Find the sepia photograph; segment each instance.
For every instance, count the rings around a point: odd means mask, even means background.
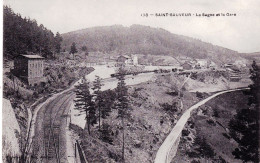
[[[260,53],[260,0],[163,0],[159,1],[153,0],[3,0],[2,7],[1,63],[2,81],[1,87],[2,129],[1,162],[6,163],[259,163],[259,151]]]

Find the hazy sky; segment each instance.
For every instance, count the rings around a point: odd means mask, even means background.
[[[173,33],[193,37],[208,42],[235,50],[239,52],[253,52],[260,51],[260,0],[173,0],[4,0],[4,4],[10,5],[16,13],[20,13],[24,17],[29,17],[37,20],[38,24],[42,24],[56,33],[58,31],[62,33],[68,32],[89,27],[119,24],[126,26],[130,26],[133,24],[138,24],[163,28]],[[145,13],[153,14],[166,12],[171,13],[186,13],[197,14],[207,13],[211,14],[222,13],[234,13],[238,16],[210,17],[197,17],[192,15],[191,17],[157,17],[153,16],[143,17],[140,14]]]

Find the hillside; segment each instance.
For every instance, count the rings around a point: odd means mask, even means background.
[[[52,58],[54,52],[59,53],[60,47],[60,43],[62,39],[57,31],[56,37],[52,32],[52,31],[43,26],[42,24],[38,25],[36,20],[24,17],[24,19],[19,13],[15,13],[9,6],[4,6],[3,15],[4,15],[3,20],[3,55],[4,59],[11,60],[18,55],[22,54],[31,53],[37,53],[43,56],[48,58]]]
[[[137,25],[133,25],[129,27],[124,27],[120,25],[113,25],[115,26],[96,27],[84,29],[67,33],[62,34],[63,40],[62,46],[64,50],[70,51],[71,43],[75,41],[79,50],[85,44],[90,52],[97,51],[108,53],[115,52],[120,54],[123,53],[149,54],[156,55],[169,55],[175,57],[182,56],[186,56],[192,58],[207,58],[217,63],[232,62],[239,59],[244,59],[235,51],[231,50],[221,47],[206,43],[196,39],[179,35],[173,34],[163,29],[159,28],[153,28],[146,26]]]
[[[221,95],[212,100],[208,101],[204,106],[202,106],[197,110],[193,112],[191,118],[186,125],[185,129],[183,130],[181,139],[176,157],[174,158],[172,162],[184,163],[189,162],[234,162],[238,163],[242,160],[235,159],[231,152],[238,146],[237,142],[232,139],[228,136],[228,128],[230,119],[236,114],[236,109],[241,109],[247,107],[248,99],[248,95],[246,95],[245,91],[238,91]],[[207,152],[203,152],[204,149]],[[204,141],[199,141],[204,139]]]
[[[245,58],[249,60],[254,60],[258,63],[260,63],[260,52],[255,52],[253,53],[241,53],[240,55]]]

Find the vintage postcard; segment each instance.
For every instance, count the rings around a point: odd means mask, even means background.
[[[260,46],[260,1],[256,0],[209,0],[165,0],[159,1],[149,0],[3,0],[2,65],[2,131],[2,161],[6,163],[174,163],[259,163],[259,156]]]

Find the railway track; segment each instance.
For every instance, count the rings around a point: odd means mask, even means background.
[[[71,100],[71,98],[74,94],[73,90],[68,92],[64,93],[64,96],[58,99],[59,100],[48,104],[44,113],[44,118],[43,123],[44,133],[43,138],[44,154],[43,158],[45,158],[46,162],[55,162],[59,163],[61,162],[60,153],[60,137],[62,121],[62,117],[64,117],[64,114],[66,110],[66,108]]]

